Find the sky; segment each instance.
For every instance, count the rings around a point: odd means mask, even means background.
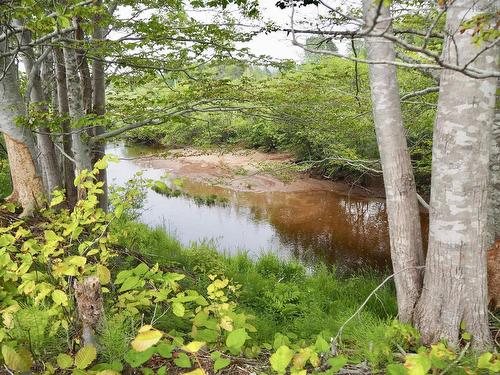
[[[238,44],[238,47],[247,47],[254,55],[266,55],[276,59],[291,59],[297,61],[303,60],[304,56],[304,52],[302,48],[292,45],[291,36],[284,32],[273,32],[266,34],[260,34],[254,37],[250,42]],[[262,19],[254,22],[242,21],[246,24],[252,23],[256,25],[271,22],[280,27],[290,27],[290,21],[291,9],[280,9],[275,5],[278,0],[259,0],[259,8]],[[313,5],[296,8],[295,17],[296,21],[305,20],[313,22],[318,19],[320,12],[325,13],[325,7],[319,8]],[[197,20],[204,22],[209,22],[220,13],[220,9],[214,10],[203,9],[205,10],[189,10],[188,13]],[[118,10],[119,15],[124,18],[128,18],[131,14],[130,8],[123,7]],[[238,12],[236,6],[229,6],[226,10],[237,15]],[[111,35],[118,38],[120,33],[116,33]],[[332,4],[339,0],[332,0]],[[343,46],[339,46],[341,51]],[[299,40],[303,37],[299,36]],[[148,15],[148,12],[143,15]]]
[[[299,47],[292,45],[290,36],[287,36],[285,32],[276,32],[268,34],[263,34],[256,37],[247,45],[253,53],[267,55],[277,58],[299,60],[303,59],[304,51]],[[275,6],[276,0],[260,0],[259,3],[261,13],[265,21],[272,21],[279,26],[289,27],[290,19],[290,9],[283,10]],[[318,8],[312,5],[298,10],[302,16],[313,19],[318,13]]]

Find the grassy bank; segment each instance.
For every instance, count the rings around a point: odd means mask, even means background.
[[[115,225],[114,230],[119,236],[119,243],[127,252],[128,256],[115,265],[117,269],[131,267],[139,258],[149,264],[157,263],[164,268],[189,275],[186,287],[203,292],[210,282],[208,274],[222,274],[241,285],[238,303],[245,313],[254,316],[253,324],[257,330],[251,338],[260,344],[272,343],[279,334],[287,335],[292,340],[313,340],[320,332],[326,337],[331,337],[362,303],[368,295],[383,280],[383,275],[366,271],[344,279],[322,264],[309,271],[300,263],[281,260],[270,254],[253,261],[246,253],[230,257],[220,254],[215,248],[202,244],[186,248],[160,228],[152,229],[143,224],[132,222],[122,222]],[[386,337],[387,326],[396,314],[397,310],[393,286],[383,288],[354,321],[346,327],[343,337],[347,350],[351,352],[353,359],[369,358],[375,366],[385,361],[384,351],[390,351],[391,339]],[[162,329],[180,329],[171,321],[164,321]]]
[[[480,369],[479,374],[500,370],[500,360],[496,354],[485,353],[478,359],[475,353],[452,351],[443,342],[430,348],[420,347],[419,333],[413,328],[395,321],[396,303],[393,286],[389,283],[377,291],[359,314],[353,315],[383,279],[385,275],[364,271],[346,278],[320,264],[310,270],[295,261],[283,261],[270,254],[253,261],[248,255],[226,256],[210,245],[200,244],[185,247],[161,229],[154,229],[132,220],[137,208],[137,191],[131,190],[110,195],[113,211],[106,213],[97,207],[101,183],[93,183],[98,167],[81,175],[79,188],[85,189],[86,197],[71,211],[55,208],[63,202],[62,193],[56,193],[49,207],[32,218],[18,219],[12,205],[0,206],[0,343],[1,349],[0,364],[10,368],[8,372],[82,375],[151,374],[286,374],[301,375],[312,374],[333,375],[342,368],[349,368],[357,373],[424,374],[458,373],[454,369]],[[96,288],[81,301],[83,284]],[[333,349],[329,341],[343,327],[342,335]],[[420,367],[419,372],[405,370]],[[89,323],[88,316],[98,316]]]

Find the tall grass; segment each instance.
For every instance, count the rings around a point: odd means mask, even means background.
[[[121,246],[127,252],[130,262],[138,258],[146,262],[155,263],[172,270],[181,271],[188,275],[187,282],[190,288],[202,290],[210,283],[207,275],[213,273],[222,273],[242,286],[238,304],[248,314],[255,316],[254,324],[258,331],[251,336],[257,341],[272,343],[276,333],[282,333],[306,340],[311,339],[321,332],[333,336],[384,277],[382,274],[365,270],[347,277],[340,276],[335,270],[320,263],[312,269],[307,269],[299,262],[280,259],[274,255],[269,254],[253,260],[245,252],[235,256],[229,256],[218,253],[216,249],[208,244],[202,244],[184,247],[174,238],[160,228],[152,229],[141,223],[122,221],[115,224],[114,230]],[[379,343],[384,339],[385,326],[396,316],[397,308],[393,285],[388,285],[380,290],[375,297],[370,300],[362,312],[345,328],[342,338],[345,346],[355,348],[359,358],[369,358],[375,362],[382,359],[384,352],[373,352],[374,348],[385,347]],[[123,257],[121,262],[127,261],[127,257]],[[169,328],[174,328],[171,321]]]

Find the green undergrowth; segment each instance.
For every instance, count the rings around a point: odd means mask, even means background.
[[[357,275],[343,278],[337,275],[335,271],[323,265],[319,265],[310,271],[298,262],[281,260],[274,255],[269,254],[253,261],[246,252],[233,256],[224,256],[208,244],[199,244],[186,248],[160,228],[154,229],[138,222],[120,222],[115,225],[114,229],[119,235],[119,244],[130,251],[128,258],[120,258],[121,264],[114,265],[120,268],[127,267],[125,263],[133,264],[138,256],[149,264],[159,263],[160,267],[164,267],[189,275],[189,287],[201,291],[205,289],[210,281],[205,275],[219,272],[242,286],[238,302],[245,312],[255,317],[253,324],[257,330],[252,337],[261,343],[273,341],[276,334],[285,333],[291,338],[308,339],[321,332],[328,337],[334,335],[340,327],[355,311],[368,295],[383,279],[383,275],[373,272],[365,271]],[[344,329],[343,340],[347,347],[353,348],[353,354],[360,359],[368,357],[375,363],[385,360],[373,348],[378,347],[379,341],[384,339],[384,329],[397,313],[396,302],[393,287],[388,285],[380,291],[375,298],[370,300],[359,316]],[[165,329],[175,328],[169,322],[165,322]]]
[[[0,199],[4,198],[10,194],[11,190],[11,183],[8,163],[6,159],[1,159],[0,157]]]
[[[382,280],[385,275],[366,271],[346,277],[321,264],[312,268],[268,254],[254,260],[246,253],[230,256],[219,253],[215,247],[203,242],[186,247],[159,228],[154,229],[134,221],[142,194],[141,185],[131,185],[129,189],[117,190],[110,195],[111,211],[105,212],[98,207],[103,182],[96,181],[96,176],[107,164],[108,158],[98,162],[92,171],[83,171],[74,183],[85,195],[72,209],[64,209],[64,191],[55,191],[49,206],[30,218],[17,218],[20,209],[11,203],[0,206],[0,215],[7,213],[0,229],[0,366],[7,368],[9,373],[29,373],[90,375],[145,374],[183,374],[196,375],[253,373],[257,374],[330,375],[343,371],[417,375],[434,374],[484,374],[500,372],[500,360],[494,352],[476,356],[465,348],[462,352],[448,348],[443,342],[428,348],[421,346],[419,334],[413,327],[397,322],[394,287],[390,284],[381,287],[358,314],[358,309]],[[471,338],[464,327],[463,342],[470,342]],[[83,299],[83,290],[93,291]]]

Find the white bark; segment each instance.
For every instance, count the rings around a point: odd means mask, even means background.
[[[430,212],[429,242],[423,291],[416,310],[415,323],[420,330],[424,343],[432,343],[444,338],[451,344],[459,344],[460,326],[464,322],[466,331],[472,334],[474,347],[481,348],[488,346],[491,341],[488,325],[486,255],[487,245],[487,216],[490,144],[491,129],[494,117],[496,79],[473,79],[455,71],[444,69],[441,78],[437,117],[434,131]],[[461,65],[475,57],[481,47],[472,43],[471,31],[460,33],[461,23],[485,11],[489,0],[454,0],[447,10],[446,27],[450,37],[446,38],[443,52],[445,61]],[[497,51],[492,49],[481,54],[471,66],[477,69],[497,70]]]
[[[397,295],[399,319],[404,322],[411,322],[414,307],[420,293],[422,279],[421,272],[417,267],[423,265],[424,260],[422,246],[422,238],[416,189],[402,121],[400,98],[396,69],[395,65],[371,64],[369,68],[369,73],[374,121],[383,173],[386,196],[393,270],[396,274],[395,281]],[[363,0],[366,27],[372,27],[377,14],[377,22],[374,27],[374,33],[385,30],[389,27],[390,12],[388,8],[372,0]],[[392,61],[396,58],[393,43],[381,37],[375,38],[368,36],[365,40],[369,60],[382,61]],[[409,269],[405,272],[399,272],[404,269]]]
[[[490,165],[490,198],[488,222],[489,228],[489,235],[488,242],[492,243],[497,240],[500,240],[500,110],[497,108],[491,134]],[[500,97],[498,94],[496,100],[498,107]],[[498,80],[497,82],[497,91],[498,89]]]
[[[63,49],[66,74],[66,80],[69,108],[69,113],[73,124],[77,124],[85,115],[83,105],[83,98],[81,90],[80,80],[78,71],[78,67],[75,50],[73,47],[66,42]],[[77,130],[72,136],[72,143],[73,153],[76,163],[77,174],[84,169],[91,170],[90,150],[83,138],[83,136],[88,133],[79,131],[73,126],[73,131]]]
[[[36,134],[37,144],[40,151],[41,161],[40,162],[44,178],[46,191],[50,193],[61,186],[61,180],[57,164],[54,146],[52,140],[49,135],[50,129],[46,126],[42,126],[38,129],[40,132]],[[23,50],[22,57],[22,61],[27,75],[29,75],[32,82],[32,88],[30,94],[30,99],[32,103],[37,103],[37,110],[42,111],[47,111],[47,107],[44,103],[46,98],[44,96],[40,73],[40,67],[34,64],[35,57],[35,53],[32,47],[28,47]],[[31,31],[25,31],[19,37],[21,45],[28,45],[31,41]]]

